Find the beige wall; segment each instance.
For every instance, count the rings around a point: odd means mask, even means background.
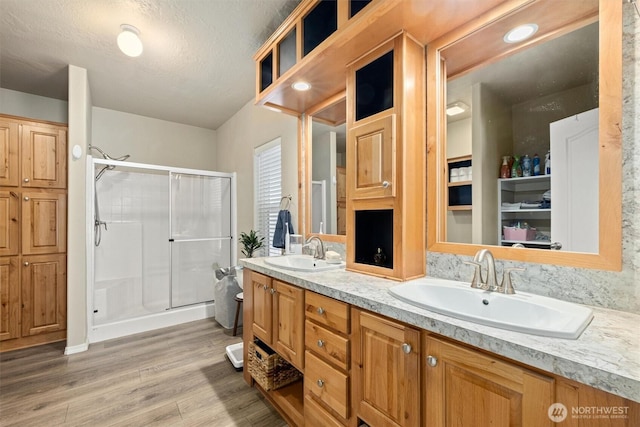
[[[255,106],[251,100],[240,110],[217,130],[217,146],[218,170],[222,172],[237,172],[238,206],[237,231],[244,232],[254,228],[253,157],[254,148],[280,137],[281,141],[282,163],[282,195],[292,194],[291,210],[295,231],[299,232],[298,207],[298,170],[297,153],[298,121],[296,117],[272,111],[265,108]],[[242,258],[240,251],[237,255]]]
[[[93,106],[92,135],[92,144],[99,147],[114,158],[127,154],[131,156],[127,161],[141,163],[207,170],[216,170],[216,131],[142,116]],[[93,157],[99,157],[97,151]]]
[[[0,113],[16,116],[61,123],[68,123],[68,103],[65,101],[33,95],[2,88],[0,88]]]

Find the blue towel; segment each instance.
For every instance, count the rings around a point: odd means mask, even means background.
[[[285,223],[288,223],[289,234],[294,234],[294,231],[291,220],[291,213],[287,210],[280,210],[278,216],[274,234],[273,239],[273,247],[282,249],[285,248]]]

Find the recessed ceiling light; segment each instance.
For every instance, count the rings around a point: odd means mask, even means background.
[[[298,91],[305,91],[310,89],[311,88],[311,84],[307,82],[299,81],[301,82],[296,82],[292,84],[292,88]]]
[[[538,25],[531,23],[527,24],[521,25],[512,29],[506,33],[503,39],[506,43],[517,43],[525,40],[529,38],[535,34],[538,30]]]
[[[140,56],[143,50],[143,46],[140,38],[139,37],[139,30],[135,27],[131,25],[125,24],[120,25],[121,31],[117,38],[117,42],[118,46],[123,53],[128,56],[132,57],[136,57]]]
[[[446,114],[449,116],[453,116],[458,115],[463,113],[469,109],[468,105],[462,102],[456,102],[447,106],[446,110]]]

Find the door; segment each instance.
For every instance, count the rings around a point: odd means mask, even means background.
[[[19,167],[18,154],[19,142],[18,137],[19,127],[18,123],[4,118],[0,118],[0,186],[18,186],[19,182]]]
[[[19,257],[4,257],[0,259],[0,341],[21,337],[19,324],[20,316],[20,288],[19,269],[18,265],[19,261]]]
[[[273,345],[275,350],[287,360],[301,371],[304,369],[304,290],[273,279],[273,288],[275,289],[273,305]]]
[[[62,254],[50,255],[24,256],[22,260],[22,317],[22,337],[45,333],[66,330],[66,256]]]
[[[66,195],[61,193],[31,191],[22,193],[22,251],[23,255],[54,253],[62,253],[66,251]]]
[[[481,353],[428,336],[425,340],[425,399],[425,424],[446,427],[462,426],[493,427],[528,427],[551,426],[552,422],[548,416],[548,409],[553,402],[554,390],[554,380]]]
[[[55,126],[37,125],[22,125],[21,145],[22,187],[61,188],[66,188],[66,131]]]
[[[214,300],[214,272],[215,268],[232,266],[231,224],[231,177],[224,177],[186,174],[171,172],[171,262],[172,268],[171,291],[171,308],[210,301]]]
[[[270,345],[272,341],[273,314],[272,291],[275,292],[272,287],[271,278],[254,272],[251,273],[251,288],[253,304],[253,322],[252,327],[254,335],[266,343]]]
[[[355,335],[353,353],[353,365],[354,379],[357,396],[355,402],[358,415],[370,425],[397,426],[418,426],[420,422],[419,398],[420,394],[420,377],[419,364],[420,340],[419,331],[394,321],[373,314],[357,311],[353,317],[355,323],[353,329]]]
[[[599,201],[597,196],[599,187],[599,145],[598,108],[554,122],[550,124],[551,172],[552,207],[551,212],[551,241],[561,243],[561,250],[594,253],[599,253]]]
[[[19,194],[13,191],[0,191],[0,256],[17,255],[19,250],[20,217],[19,214]]]

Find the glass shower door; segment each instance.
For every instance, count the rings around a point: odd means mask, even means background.
[[[232,258],[231,249],[231,178],[227,176],[217,176],[197,175],[171,172],[171,178],[171,267],[172,272],[171,291],[171,308],[210,301],[214,300],[214,270],[219,267],[230,267]]]

